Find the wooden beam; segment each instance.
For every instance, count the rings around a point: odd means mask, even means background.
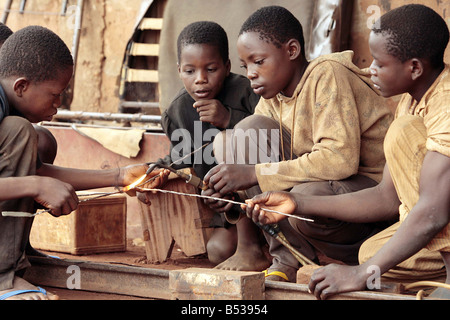
[[[138,43],[134,42],[131,47],[130,52],[131,55],[136,56],[159,56],[159,51],[160,47],[159,44],[142,43]]]
[[[73,275],[67,270],[71,266],[79,266],[81,278],[80,284],[82,288],[78,290],[119,294],[158,299],[172,299],[172,293],[169,287],[169,279],[170,271],[143,267],[128,266],[103,263],[97,263],[80,260],[56,259],[37,257],[30,257],[31,267],[27,269],[24,279],[35,285],[63,288],[67,288],[68,278]],[[315,300],[314,296],[308,293],[307,285],[301,284],[270,281],[265,280],[265,300]],[[415,300],[414,296],[410,295],[364,291],[335,295],[331,300]]]
[[[161,30],[162,28],[163,23],[163,19],[161,18],[143,18],[139,26],[139,29],[142,30]]]
[[[158,83],[159,79],[158,71],[156,70],[137,69],[133,69],[129,68],[128,70],[127,68],[127,76],[126,78],[127,82],[143,82]]]

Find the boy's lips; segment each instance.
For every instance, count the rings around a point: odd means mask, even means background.
[[[261,94],[264,89],[264,87],[260,85],[253,85],[251,86],[255,94],[261,95]]]
[[[202,98],[206,98],[210,95],[211,91],[212,90],[198,90],[194,92],[197,97],[201,99]]]
[[[380,91],[381,91],[381,88],[379,84],[377,84],[374,80],[373,82],[373,78],[370,80],[372,80],[373,86],[374,88]]]

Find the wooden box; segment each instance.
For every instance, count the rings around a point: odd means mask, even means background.
[[[126,196],[122,194],[118,194],[91,200],[85,202],[81,202],[76,210],[69,215],[56,218],[48,213],[43,213],[35,217],[30,236],[30,241],[32,246],[37,249],[61,252],[77,255],[111,252],[120,252],[126,250]]]

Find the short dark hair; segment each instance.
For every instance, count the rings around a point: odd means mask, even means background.
[[[418,58],[427,59],[434,68],[442,67],[444,63],[444,54],[449,41],[449,30],[447,25],[443,18],[433,10],[423,5],[415,4],[410,4],[395,9],[383,15],[374,25],[372,31],[376,34],[382,34],[388,37],[387,52],[398,59],[403,62],[413,58]]]
[[[13,32],[9,27],[2,23],[0,23],[0,47],[5,42],[7,38],[13,34]]]
[[[280,6],[267,6],[259,9],[255,12],[245,21],[240,30],[239,35],[248,32],[256,32],[260,34],[261,39],[273,44],[279,48],[285,43],[291,39],[295,39],[298,40],[301,46],[301,52],[304,57],[305,55],[305,43],[302,26],[298,19],[288,10]]]
[[[206,44],[211,45],[217,47],[222,58],[224,63],[227,63],[229,59],[229,49],[228,38],[226,33],[224,29],[218,24],[214,22],[206,21],[198,21],[190,24],[183,29],[179,35],[177,41],[177,50],[178,60],[180,63],[181,53],[183,48],[188,45],[199,44]]]
[[[0,77],[21,76],[25,77],[34,82],[39,82],[57,79],[62,71],[66,70],[69,66],[73,66],[73,59],[69,49],[60,37],[50,30],[40,26],[29,26],[15,32],[7,39],[0,50]]]

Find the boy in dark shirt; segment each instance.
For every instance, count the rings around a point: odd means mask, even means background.
[[[202,21],[192,23],[183,29],[177,40],[178,60],[178,71],[184,87],[175,98],[167,110],[163,112],[161,122],[163,129],[172,142],[171,153],[165,160],[168,164],[174,162],[213,140],[217,133],[223,130],[232,128],[240,121],[253,113],[255,107],[259,100],[259,96],[254,93],[247,78],[230,72],[231,64],[229,57],[228,39],[226,33],[221,26],[213,22]],[[215,263],[223,261],[235,251],[235,242],[220,240],[219,234],[225,233],[227,237],[232,236],[234,228],[217,228],[208,244],[208,252],[210,260]],[[212,143],[200,151],[196,153],[174,166],[178,168],[187,167],[193,167],[196,175],[203,179],[206,173],[217,164],[212,152]],[[213,223],[217,227],[228,226],[227,222],[220,215],[215,215]],[[224,248],[224,244],[230,245],[229,251]]]

